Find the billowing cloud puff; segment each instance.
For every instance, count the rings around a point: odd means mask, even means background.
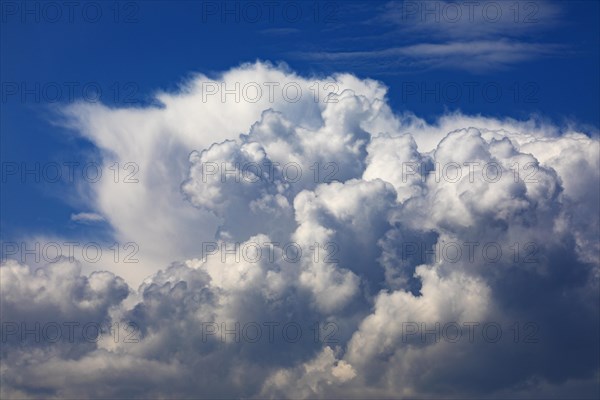
[[[116,186],[107,180],[88,187],[96,201],[89,206],[114,228],[116,239],[139,243],[141,266],[127,277],[131,290],[114,267],[86,276],[65,261],[35,269],[10,260],[1,266],[3,351],[2,396],[50,397],[411,397],[528,396],[539,390],[593,397],[598,395],[599,203],[600,166],[597,135],[536,121],[516,121],[448,114],[431,125],[409,113],[394,113],[386,102],[386,88],[380,83],[345,74],[316,78],[300,77],[282,66],[257,63],[238,67],[216,77],[194,76],[178,92],[157,94],[161,107],[112,109],[97,105],[77,105],[64,111],[69,124],[95,144],[107,162],[135,162],[139,169],[138,184]],[[68,321],[107,323],[101,339],[48,341],[48,323]],[[28,330],[39,321],[43,338],[39,344],[21,340],[23,320]]]

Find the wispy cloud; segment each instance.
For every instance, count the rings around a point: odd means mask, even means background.
[[[96,213],[92,213],[82,212],[75,214],[71,214],[71,221],[82,223],[93,223],[105,221],[104,217]]]
[[[350,63],[355,67],[377,71],[392,70],[396,72],[404,72],[417,69],[448,68],[467,70],[475,73],[508,68],[515,64],[541,57],[553,56],[565,50],[564,46],[552,44],[527,43],[502,39],[495,41],[483,41],[435,43],[421,43],[412,45],[393,47],[370,51],[320,52],[295,53],[298,56],[314,60],[321,60],[342,65]]]
[[[359,24],[370,27],[367,35],[356,35],[355,25],[339,26],[335,33],[326,37],[319,50],[309,49],[292,52],[291,56],[316,61],[326,61],[338,68],[351,68],[357,71],[377,72],[381,74],[392,74],[439,68],[466,70],[473,73],[482,73],[510,68],[520,63],[546,57],[556,57],[569,50],[566,46],[555,42],[541,41],[539,33],[559,26],[562,10],[556,3],[544,2],[475,2],[405,1],[401,2],[389,2],[377,8],[371,16],[367,15]]]

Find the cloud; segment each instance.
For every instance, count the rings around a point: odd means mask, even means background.
[[[92,223],[104,221],[104,217],[100,215],[95,213],[90,213],[82,212],[75,214],[71,214],[71,220],[75,222],[90,223]]]
[[[357,65],[366,70],[395,69],[399,71],[414,69],[444,68],[459,69],[477,73],[507,68],[519,63],[536,59],[542,57],[555,56],[566,50],[563,45],[532,43],[504,39],[492,40],[454,41],[439,43],[420,43],[402,46],[389,47],[379,50],[361,51],[298,53],[301,57],[335,63],[341,67],[348,64]]]
[[[286,67],[258,63],[246,64],[211,78],[199,74],[173,93],[159,93],[160,107],[111,109],[101,105],[78,104],[65,110],[66,122],[98,147],[106,164],[132,162],[139,166],[139,182],[128,186],[106,181],[89,185],[96,198],[91,211],[106,217],[118,240],[139,242],[140,266],[123,281],[117,269],[83,274],[77,265],[64,261],[31,267],[11,259],[1,265],[2,334],[8,344],[2,347],[2,397],[246,397],[277,398],[402,397],[406,398],[524,396],[540,390],[594,398],[598,393],[598,302],[600,263],[598,258],[600,165],[597,134],[553,125],[535,118],[525,121],[447,114],[430,124],[407,112],[397,113],[387,105],[385,85],[346,74],[302,78]],[[48,332],[67,321],[96,322],[105,326],[100,339],[91,340],[78,329],[75,342],[64,334],[59,342],[49,341]],[[277,90],[256,99],[242,88],[266,87],[265,82],[278,83]],[[299,87],[302,94],[295,102],[289,99]],[[30,332],[22,341],[22,321]],[[231,91],[223,99],[221,82]],[[41,340],[31,342],[38,329]],[[96,270],[111,269],[100,263]]]
[[[434,69],[451,69],[480,74],[509,69],[519,64],[545,58],[558,57],[576,51],[558,42],[541,41],[540,34],[564,25],[564,9],[556,2],[504,2],[490,1],[468,2],[424,1],[389,1],[368,9],[360,5],[347,7],[344,11],[344,18],[331,30],[317,50],[310,48],[289,52],[290,56],[310,61],[325,62],[339,70],[348,69],[369,74],[395,74]],[[357,39],[355,25],[346,24],[342,21],[357,19],[370,33]]]

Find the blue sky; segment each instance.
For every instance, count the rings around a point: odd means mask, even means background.
[[[102,102],[110,105],[147,104],[156,90],[172,90],[185,78],[196,72],[207,73],[221,71],[244,62],[263,60],[286,63],[298,73],[320,75],[346,70],[360,77],[382,80],[389,88],[389,103],[397,110],[410,110],[429,121],[447,111],[460,110],[465,113],[526,119],[533,114],[559,123],[598,126],[599,86],[599,3],[592,1],[522,3],[519,9],[505,5],[498,21],[486,23],[493,29],[481,32],[471,27],[496,19],[495,9],[473,8],[471,21],[468,7],[462,6],[460,18],[443,4],[429,6],[433,13],[423,15],[422,3],[350,2],[299,2],[285,9],[257,3],[260,17],[254,18],[255,9],[234,1],[225,6],[218,2],[184,1],[174,2],[146,1],[142,2],[101,3],[101,15],[96,19],[94,8],[75,7],[71,16],[66,8],[61,9],[62,16],[53,23],[54,11],[35,3],[29,6],[33,13],[24,15],[20,5],[14,10],[5,5],[1,30],[2,118],[2,161],[46,162],[65,159],[77,161],[77,154],[90,148],[51,123],[52,107],[84,97],[95,100],[94,89],[100,87]],[[80,228],[68,223],[69,216],[74,210],[61,199],[60,185],[24,184],[9,178],[2,193],[2,235],[5,240],[31,230],[69,232]],[[451,56],[395,55],[392,50],[420,44],[450,44],[480,40],[496,56],[471,66],[469,61],[454,63]],[[29,88],[38,94],[13,94],[15,82],[19,90]],[[504,53],[500,48],[503,41],[514,47]],[[227,14],[227,8],[237,10],[237,14]],[[459,60],[465,56],[452,50]]]

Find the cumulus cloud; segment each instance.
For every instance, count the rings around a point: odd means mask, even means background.
[[[448,113],[431,125],[409,113],[394,112],[387,104],[384,84],[342,73],[328,77],[300,77],[285,67],[257,62],[241,66],[214,77],[194,76],[176,92],[156,94],[161,107],[110,109],[101,105],[76,105],[65,110],[66,122],[98,147],[106,163],[131,161],[139,165],[139,183],[117,188],[107,180],[89,187],[95,195],[94,212],[104,215],[119,241],[135,241],[140,246],[140,269],[124,283],[115,267],[89,275],[63,261],[36,269],[10,259],[1,266],[2,282],[3,360],[15,361],[2,366],[2,396],[42,397],[267,397],[274,398],[357,397],[522,396],[551,388],[589,397],[598,395],[598,294],[600,278],[598,204],[600,170],[597,135],[536,120],[520,121]],[[22,342],[22,320],[29,327],[59,321],[94,321],[108,326],[100,340]],[[271,97],[264,82],[277,83]],[[259,86],[263,90],[258,99],[249,93]],[[115,322],[121,322],[119,336],[115,336]]]

